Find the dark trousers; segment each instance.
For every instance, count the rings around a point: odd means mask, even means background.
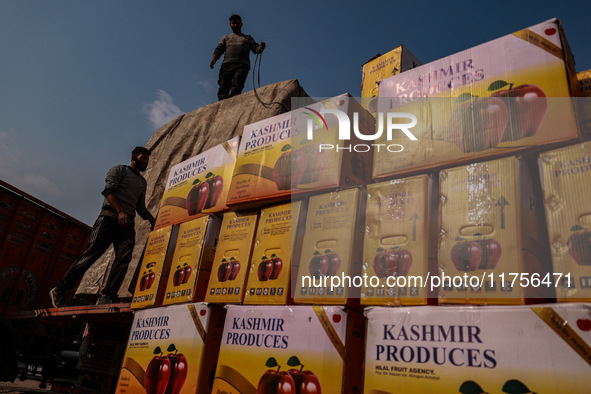
[[[74,287],[77,281],[82,278],[84,274],[105,252],[112,243],[114,247],[115,257],[105,288],[101,292],[115,298],[127,272],[127,268],[131,260],[135,242],[135,229],[133,224],[123,227],[120,226],[116,218],[105,216],[99,216],[94,224],[90,234],[88,246],[86,250],[72,265],[56,286],[60,290],[66,291]]]
[[[219,78],[218,83],[219,87],[218,94],[218,99],[221,100],[240,94],[242,92],[249,70],[249,66],[242,63],[223,63],[220,68]]]

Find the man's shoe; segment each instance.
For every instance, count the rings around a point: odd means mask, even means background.
[[[111,296],[103,294],[98,300],[96,304],[97,305],[114,304],[115,302],[111,297]]]
[[[52,304],[54,308],[58,308],[65,307],[66,305],[65,296],[65,292],[61,290],[56,287],[54,287],[54,288],[50,290],[49,294]]]

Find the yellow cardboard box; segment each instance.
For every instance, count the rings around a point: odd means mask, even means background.
[[[544,216],[542,196],[534,165],[523,157],[513,156],[440,171],[440,235],[438,257],[440,276],[429,283],[438,286],[440,303],[521,304],[538,299],[554,298],[556,281],[552,278]]]
[[[231,179],[235,164],[239,141],[239,137],[234,138],[172,167],[169,174],[155,226],[156,229],[170,225],[179,223],[227,209],[226,202]]]
[[[245,203],[252,204],[289,199],[293,195],[356,185],[365,184],[370,180],[371,151],[359,148],[357,152],[350,147],[360,140],[353,131],[354,125],[364,133],[371,133],[374,128],[374,119],[355,99],[346,94],[305,106],[296,110],[245,126],[229,193],[228,205],[244,207]],[[340,140],[340,132],[350,134],[350,140]],[[341,130],[338,116],[347,119]],[[337,115],[322,111],[339,111]],[[311,135],[308,140],[308,129]]]
[[[589,304],[546,304],[535,307],[521,306],[451,307],[376,307],[366,309],[367,323],[364,394],[413,393],[429,394],[450,393],[550,393],[577,394],[589,391],[589,371],[591,360],[591,316]]]
[[[335,306],[228,306],[226,321],[212,393],[220,394],[273,393],[363,393],[362,379],[363,371],[363,347],[365,324],[362,314]]]
[[[239,303],[243,301],[249,268],[254,236],[256,232],[258,216],[258,212],[235,212],[231,211],[224,214],[217,247],[205,301],[219,303]]]
[[[387,121],[392,115],[394,124],[408,124],[407,130],[412,136],[397,129],[392,130],[391,140],[384,131],[376,143],[391,147],[374,150],[373,179],[380,179],[503,156],[545,145],[562,144],[580,139],[570,95],[576,87],[574,63],[560,22],[556,18],[547,21],[383,80],[380,84],[378,111],[383,114],[376,123],[386,130]],[[399,120],[395,113],[412,114],[417,125],[407,119]]]
[[[437,275],[437,242],[438,238],[437,215],[439,197],[437,177],[428,175],[417,176],[368,185],[367,203],[365,221],[363,272],[371,278],[362,288],[361,305],[425,305],[436,301],[438,295],[427,287],[419,286],[413,280],[417,278],[426,279],[430,275]]]
[[[294,297],[294,303],[314,304],[345,305],[351,297],[350,305],[359,304],[362,254],[363,230],[364,224],[363,215],[365,211],[366,193],[360,186],[309,197],[309,202],[304,236]]]
[[[261,212],[251,260],[245,297],[244,304],[285,304],[289,301],[291,293],[290,287],[292,267],[291,262],[292,256],[298,246],[294,244],[296,236],[293,230],[297,231],[302,212],[302,201],[294,201],[289,203],[263,208]]]
[[[361,98],[370,98],[373,100],[362,100],[362,104],[370,113],[375,114],[377,110],[377,99],[379,91],[379,83],[384,79],[419,66],[423,63],[404,46],[402,44],[384,55],[378,54],[366,62],[362,67],[362,83]]]
[[[560,280],[560,285],[556,288],[557,300],[562,302],[575,301],[591,301],[591,231],[591,201],[589,197],[591,193],[591,143],[587,142],[546,152],[540,154],[539,163],[543,189],[547,224],[553,267],[554,277]]]
[[[214,373],[220,347],[222,330],[224,322],[225,310],[219,306],[196,303],[194,304],[178,305],[135,312],[132,327],[116,389],[116,394],[173,393],[182,394],[211,393],[211,377]]]
[[[221,226],[221,217],[211,215],[181,223],[179,227],[176,244],[168,276],[163,305],[168,305],[179,303],[204,301]]]
[[[167,277],[175,244],[177,227],[169,226],[151,232],[147,240],[143,258],[140,264],[139,275],[130,308],[135,309],[154,306],[160,306],[161,304]]]

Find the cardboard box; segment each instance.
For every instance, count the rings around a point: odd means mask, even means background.
[[[296,248],[301,248],[301,243],[296,245],[297,233],[303,212],[302,207],[302,201],[293,201],[293,202],[265,208],[261,210],[250,266],[244,304],[276,304],[283,305],[287,304],[291,297],[291,290],[292,256]]]
[[[557,300],[562,302],[573,301],[591,301],[591,231],[591,202],[589,198],[591,191],[591,141],[564,148],[545,152],[540,154],[539,165],[541,175],[553,267],[554,279],[560,281],[556,289]]]
[[[312,304],[345,305],[351,297],[349,305],[358,304],[362,258],[363,249],[362,245],[363,239],[364,222],[363,217],[365,211],[366,191],[360,187],[356,187],[310,197],[302,248],[294,297],[294,303]]]
[[[558,393],[571,394],[588,392],[591,357],[591,316],[589,304],[547,304],[536,307],[519,306],[505,307],[408,307],[398,308],[378,307],[365,309],[368,322],[365,358],[365,393],[426,393]]]
[[[437,293],[414,282],[416,278],[426,279],[430,275],[437,275],[438,209],[439,195],[437,178],[429,175],[421,175],[413,177],[400,179],[368,185],[365,225],[363,273],[371,278],[361,289],[361,305],[425,305],[436,301]]]
[[[473,164],[440,171],[440,237],[438,255],[441,282],[430,282],[439,286],[439,303],[512,304],[521,304],[534,301],[526,299],[548,299],[554,297],[555,284],[552,278],[544,216],[542,196],[534,165],[523,157],[511,157]]]
[[[224,214],[213,265],[206,296],[206,302],[225,303],[239,303],[243,301],[252,251],[254,236],[256,232],[258,216],[257,212],[231,212]]]
[[[581,97],[591,97],[591,70],[585,70],[587,71],[582,71],[577,73],[577,79],[579,83],[579,92]]]
[[[204,301],[205,297],[221,226],[221,217],[210,215],[180,224],[175,248],[166,287],[163,305],[168,305],[179,303]]]
[[[156,222],[155,229],[179,223],[227,209],[226,202],[231,179],[234,168],[239,141],[238,136],[215,147],[197,155],[174,166],[170,170],[158,215]]]
[[[423,63],[405,47],[402,44],[384,55],[378,54],[366,62],[362,67],[362,83],[361,98],[373,98],[373,100],[362,100],[362,104],[370,113],[375,114],[377,110],[377,100],[379,89],[379,82],[384,79],[419,66]]]
[[[398,112],[411,114],[417,119],[414,127],[408,119],[400,120],[395,116],[394,123],[410,124],[412,128],[406,128],[416,140],[396,128],[390,141],[384,132],[377,142],[389,146],[374,152],[373,178],[380,179],[503,156],[545,145],[556,145],[580,139],[570,95],[576,83],[573,60],[560,23],[556,18],[545,22],[416,68],[384,80],[380,83],[378,111],[382,113]]]
[[[170,270],[170,265],[175,244],[176,236],[178,228],[171,226],[151,231],[146,242],[144,254],[140,266],[140,272],[130,308],[135,309],[161,305],[167,280],[167,274]]]
[[[358,113],[358,129],[370,134],[374,128],[374,119],[357,101],[348,95],[342,95],[245,126],[228,199],[228,205],[239,205],[243,208],[245,203],[252,204],[289,199],[293,195],[362,184],[366,184],[370,179],[371,152],[353,151],[350,146],[359,141],[352,129],[354,122],[349,122],[347,130],[340,130],[337,116],[330,114],[321,115],[323,110],[337,110],[353,119],[354,113]],[[351,132],[351,140],[339,140],[339,132]],[[312,138],[308,139],[308,127],[310,127]]]
[[[350,393],[363,392],[362,380],[363,348],[365,323],[361,314],[335,306],[228,306],[226,321],[212,393],[240,394],[285,392],[290,393]]]
[[[574,99],[576,103],[577,117],[578,120],[580,133],[586,135],[588,140],[591,135],[591,70],[588,70],[577,73],[577,77],[579,85],[579,95],[581,96]]]
[[[195,393],[210,393],[213,375],[219,352],[224,321],[225,311],[222,307],[200,303],[194,304],[178,305],[135,312],[133,323],[116,389],[116,394],[131,393],[176,393],[182,394]]]

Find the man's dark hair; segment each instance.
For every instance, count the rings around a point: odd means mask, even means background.
[[[141,154],[147,154],[148,156],[152,154],[151,153],[150,150],[146,148],[141,146],[138,146],[133,149],[131,157],[132,157],[132,161],[133,160],[139,156]]]
[[[229,21],[231,22],[237,20],[241,22],[242,21],[240,15],[234,14],[230,16]]]

